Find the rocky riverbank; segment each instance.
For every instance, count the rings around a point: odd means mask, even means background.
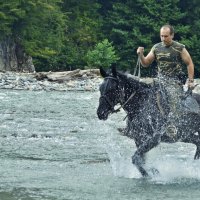
[[[17,73],[8,71],[0,74],[0,89],[28,90],[37,91],[41,90],[50,91],[97,91],[99,88],[99,86],[102,82],[102,78],[99,73],[99,69],[83,70],[78,69],[73,71],[55,72],[49,72],[27,73]],[[199,84],[193,92],[200,93],[200,83],[200,79],[195,79],[195,83]],[[145,79],[140,80],[149,83],[153,81],[150,77]]]
[[[0,89],[4,89],[25,90],[31,90],[36,91],[40,90],[53,91],[68,91],[72,90],[83,91],[94,91],[98,90],[100,83],[102,82],[102,78],[100,76],[99,71],[98,69],[84,70],[83,70],[78,69],[73,71],[57,72],[49,72],[27,73],[20,73],[10,72],[8,71],[4,73],[0,73]]]

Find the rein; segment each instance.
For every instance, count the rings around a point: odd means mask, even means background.
[[[131,95],[124,104],[120,106],[120,107],[113,111],[113,113],[116,113],[120,111],[120,109],[124,107],[133,97],[134,95],[135,97],[136,92],[135,90],[135,92],[131,94]]]
[[[139,79],[141,76],[141,61],[139,56],[138,55],[137,63],[135,67],[133,75],[138,77]],[[138,73],[136,76],[137,71],[138,69]]]

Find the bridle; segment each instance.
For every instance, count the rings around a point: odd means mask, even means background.
[[[115,104],[111,101],[110,100],[105,94],[100,97],[101,100],[103,97],[110,106],[111,108],[111,113],[116,113],[120,111],[122,107],[123,109],[124,107],[124,106],[128,104],[128,103],[133,97],[134,95],[135,97],[136,92],[137,91],[133,92],[129,98],[125,101],[126,102],[120,105],[122,106],[118,107],[120,108],[114,109]],[[115,77],[109,76],[104,78],[105,79],[110,79],[114,80],[118,83],[119,83],[119,79]]]
[[[113,102],[112,104],[112,100],[111,102],[110,100],[106,95],[106,94],[102,95],[101,95],[100,99],[105,99],[108,104],[111,108],[111,113],[114,113],[119,112],[115,110],[114,107],[115,106]],[[111,79],[117,82],[118,84],[119,80],[117,78],[110,76],[108,76],[104,78],[104,80],[107,79]]]

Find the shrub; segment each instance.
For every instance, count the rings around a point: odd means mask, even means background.
[[[116,55],[114,47],[113,48],[112,43],[109,42],[108,39],[104,39],[103,41],[97,44],[93,50],[89,50],[86,56],[86,60],[89,67],[98,67],[96,68],[103,67],[107,68],[112,65],[110,64],[117,62],[115,61],[119,60],[119,57]]]

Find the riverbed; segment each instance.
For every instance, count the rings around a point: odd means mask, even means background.
[[[119,134],[116,128],[125,126],[123,119],[126,114],[122,111],[109,117],[108,121],[99,121],[96,115],[96,111],[98,104],[99,93],[97,91],[93,92],[69,91],[65,92],[51,91],[0,90],[0,121],[0,170],[1,174],[0,183],[0,200],[7,200],[106,200],[154,200],[159,199],[174,200],[199,199],[200,193],[200,162],[192,160],[196,149],[194,145],[181,143],[171,144],[162,144],[148,153],[146,158],[147,162],[145,167],[151,174],[151,178],[142,178],[135,167],[131,164],[131,157],[135,150],[135,146],[134,141]],[[160,173],[156,175],[151,173],[151,168],[156,168]]]

